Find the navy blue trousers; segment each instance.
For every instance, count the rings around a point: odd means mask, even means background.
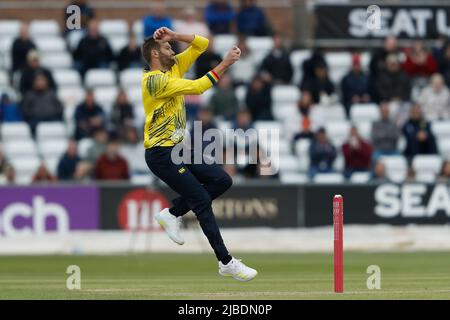
[[[195,214],[199,222],[202,229],[215,253],[218,260],[226,264],[232,259],[224,243],[212,209],[212,200],[218,197],[231,187],[232,183],[231,177],[218,164],[193,164],[194,154],[192,150],[191,155],[191,164],[174,164],[171,158],[171,154],[173,147],[154,147],[146,150],[145,156],[146,162],[150,170],[176,192],[181,196],[172,200],[174,206],[169,211],[176,216],[181,216],[192,210]]]

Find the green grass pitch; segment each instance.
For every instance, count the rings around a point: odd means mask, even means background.
[[[196,299],[373,299],[450,299],[450,252],[368,253],[351,252],[344,255],[344,264],[345,294],[333,294],[333,258],[331,254],[242,254],[236,256],[249,265],[259,270],[258,277],[247,283],[241,283],[229,278],[221,278],[217,272],[217,264],[212,254],[161,254],[157,253],[104,256],[85,256],[81,255],[67,256],[0,256],[0,299]],[[81,269],[81,290],[67,290],[66,285],[66,270],[69,265],[78,265]],[[366,286],[367,275],[366,270],[369,265],[378,265],[381,269],[381,290],[368,290]]]

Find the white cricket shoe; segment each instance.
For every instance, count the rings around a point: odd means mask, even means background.
[[[223,276],[230,276],[239,281],[243,281],[243,282],[252,280],[258,273],[256,270],[251,268],[247,266],[238,259],[232,258],[232,260],[226,265],[219,261],[219,274]]]
[[[161,226],[166,232],[170,239],[172,239],[176,244],[183,245],[185,241],[180,234],[181,217],[177,217],[171,214],[168,208],[166,208],[161,211],[155,215],[155,219]]]

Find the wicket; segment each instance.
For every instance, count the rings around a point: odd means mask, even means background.
[[[333,215],[334,237],[334,291],[337,293],[343,293],[344,289],[343,284],[343,197],[340,195],[335,195],[333,199]]]

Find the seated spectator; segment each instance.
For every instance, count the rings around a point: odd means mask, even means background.
[[[300,139],[307,139],[311,140],[314,138],[314,134],[311,127],[311,121],[309,117],[305,116],[303,116],[300,122],[300,130],[294,135],[293,140],[295,142]]]
[[[76,140],[70,140],[68,146],[67,151],[63,155],[60,160],[57,169],[58,180],[80,180],[86,177],[90,170],[90,165],[87,163],[82,161],[78,154],[77,144]]]
[[[16,103],[12,101],[7,93],[0,93],[0,123],[3,122],[15,122],[22,121],[23,119],[22,115]]]
[[[341,82],[342,98],[342,102],[346,110],[347,116],[348,118],[350,114],[350,107],[354,104],[363,103],[367,103],[370,101],[369,88],[369,79],[368,75],[363,72],[361,64],[360,57],[358,54],[353,54],[352,59],[352,65],[351,69],[348,74],[344,76]]]
[[[437,147],[435,138],[431,130],[430,123],[424,119],[420,105],[416,104],[411,107],[410,112],[410,118],[403,127],[402,132],[406,139],[406,146],[404,154],[410,162],[414,156],[420,154],[437,154]]]
[[[271,51],[264,59],[260,68],[261,72],[265,72],[269,73],[271,77],[274,84],[288,84],[291,82],[293,74],[293,68],[290,59],[290,55],[288,51],[284,48],[283,43],[283,37],[279,34],[274,34],[273,37],[274,46]]]
[[[247,44],[247,40],[245,36],[239,36],[238,42],[237,46],[241,49],[241,55],[239,60],[239,64],[236,64],[231,67],[230,73],[237,86],[238,85],[248,84],[256,74],[258,62],[257,58],[254,52],[251,51]]]
[[[54,91],[49,88],[47,78],[43,75],[38,74],[35,79],[33,86],[33,90],[26,93],[21,103],[21,112],[25,120],[28,124],[34,136],[36,127],[40,122],[47,121],[63,121],[63,108],[62,104],[57,97]]]
[[[408,77],[403,71],[397,58],[395,54],[389,54],[386,59],[386,69],[381,71],[380,71],[375,84],[377,92],[377,96],[383,101],[396,101],[400,102],[409,101],[410,97],[411,86],[410,81]]]
[[[445,119],[450,119],[450,91],[445,85],[443,75],[436,73],[430,78],[430,84],[423,89],[419,97],[418,102],[422,107],[426,119],[430,121],[432,120]]]
[[[76,108],[74,117],[75,119],[75,135],[76,141],[86,137],[90,137],[95,130],[99,128],[105,128],[105,114],[101,106],[96,103],[94,99],[94,94],[91,89],[86,92],[85,100],[80,104]]]
[[[308,91],[312,96],[313,100],[315,104],[328,105],[334,98],[335,89],[334,85],[329,78],[327,68],[325,64],[317,64],[314,71],[314,76],[305,81],[302,85],[300,89],[303,91]]]
[[[85,160],[91,164],[93,167],[101,154],[105,151],[106,145],[108,141],[108,133],[105,129],[99,128],[100,129],[96,129],[93,133],[93,143],[87,150]]]
[[[372,173],[372,175],[371,180],[377,182],[385,182],[387,181],[386,170],[384,163],[380,161],[377,161],[374,166]]]
[[[214,34],[226,34],[231,33],[232,26],[235,16],[233,9],[230,3],[226,0],[211,0],[205,9],[205,20],[210,30]]]
[[[198,57],[195,64],[195,70],[196,78],[199,78],[203,76],[211,70],[215,68],[221,61],[222,60],[221,56],[213,51],[214,47],[213,42],[213,37],[209,37],[209,45],[205,52]]]
[[[312,130],[313,125],[313,121],[311,115],[311,111],[314,105],[313,103],[311,94],[309,92],[305,91],[301,96],[298,102],[298,108],[301,115],[301,118],[299,132],[296,133],[293,138],[294,142],[300,139],[304,138],[312,140],[314,137],[313,128]]]
[[[151,14],[143,18],[144,33],[144,37],[152,37],[154,32],[159,28],[164,27],[171,29],[173,29],[172,20],[168,14],[167,16],[167,9],[164,1],[154,1],[152,4]]]
[[[117,137],[113,136],[109,138],[105,151],[97,160],[94,170],[94,175],[96,180],[128,180],[130,177],[129,173],[128,164],[126,160],[119,154],[119,141]]]
[[[389,36],[385,38],[383,43],[383,47],[375,49],[372,53],[370,62],[369,66],[370,72],[370,77],[376,80],[380,71],[384,70],[386,67],[386,60],[387,56],[392,54],[396,56],[399,62],[402,56],[402,53],[398,45],[397,39],[393,36]]]
[[[372,153],[372,146],[359,135],[357,128],[353,126],[351,129],[350,134],[348,141],[344,143],[342,147],[343,153],[345,160],[345,169],[344,174],[346,178],[350,178],[351,175],[355,172],[364,172],[370,170]]]
[[[210,32],[207,25],[202,21],[197,20],[197,14],[196,10],[192,7],[187,7],[183,12],[183,20],[175,20],[173,23],[174,31],[179,33],[186,34],[196,34],[208,38],[210,37]],[[182,51],[186,49],[189,44],[180,41],[179,45],[179,49]]]
[[[377,121],[372,124],[371,133],[371,139],[373,143],[373,150],[374,148],[373,159],[375,163],[380,156],[389,155],[395,155],[399,154],[397,147],[399,137],[401,132],[395,123],[390,117],[390,111],[388,102],[380,104],[380,109],[381,119]]]
[[[443,162],[441,171],[438,177],[438,181],[446,183],[449,181],[450,181],[450,160],[447,160]]]
[[[31,50],[36,49],[35,43],[30,39],[29,34],[29,27],[27,23],[22,23],[20,28],[20,32],[18,37],[14,39],[11,48],[12,74],[17,71],[25,67],[27,59],[27,55]]]
[[[133,107],[129,101],[127,96],[124,90],[120,89],[117,96],[112,108],[111,115],[111,121],[113,129],[120,134],[123,128],[128,125],[133,125],[134,119],[134,114]]]
[[[46,167],[45,163],[41,163],[36,173],[33,177],[32,179],[32,183],[54,182],[57,181],[57,178],[51,174],[47,167]]]
[[[326,132],[324,128],[320,128],[316,133],[315,137],[310,146],[309,152],[310,160],[310,165],[309,174],[312,179],[317,173],[328,173],[333,172],[333,164],[336,158],[337,154],[336,149],[332,143],[328,139]]]
[[[21,69],[21,74],[19,88],[20,91],[24,96],[27,92],[32,90],[35,79],[37,75],[43,75],[47,80],[50,89],[56,91],[57,87],[53,77],[51,73],[48,69],[41,66],[40,65],[38,52],[34,50],[30,50],[27,56],[27,63],[23,69]]]
[[[407,53],[406,60],[403,65],[403,68],[407,75],[413,78],[421,77],[425,77],[427,78],[437,71],[438,68],[437,63],[432,54],[425,49],[422,41],[416,41],[412,49]]]
[[[209,104],[214,116],[220,116],[227,120],[234,119],[239,106],[238,100],[233,86],[232,78],[228,74],[224,74],[217,85],[216,88],[209,101]]]
[[[218,129],[214,121],[213,115],[210,110],[206,108],[199,109],[199,111],[195,120],[197,122],[201,122],[201,127],[198,126],[198,123],[195,123],[190,132],[191,146],[195,151],[199,152],[203,152],[207,146],[211,144],[218,143],[214,138],[210,140],[204,140],[203,138],[206,131],[210,129]],[[195,150],[195,148],[199,148],[197,147],[201,146],[202,150]],[[215,154],[206,154],[209,156],[215,157]],[[195,132],[195,130],[199,130],[200,128],[200,132]],[[202,140],[195,140],[199,138]]]
[[[304,60],[302,64],[302,78],[300,83],[300,87],[311,79],[315,79],[316,76],[315,73],[317,66],[327,66],[327,64],[322,52],[319,48],[314,48],[312,53],[310,57]]]
[[[253,79],[248,87],[245,100],[246,101],[246,105],[252,116],[252,119],[256,121],[263,120],[273,120],[273,117],[271,109],[272,102],[271,93],[271,86],[269,80],[262,75],[257,74]]]
[[[136,37],[131,33],[127,46],[122,49],[119,54],[117,58],[117,64],[119,71],[129,68],[142,68],[144,65],[142,58],[140,47],[137,44]]]
[[[107,68],[113,59],[113,52],[107,39],[99,33],[98,21],[94,19],[89,21],[87,34],[80,41],[74,53],[75,64],[81,75],[84,77],[85,73],[90,69],[97,68]]]
[[[443,76],[447,87],[450,87],[450,42],[448,43],[447,43],[443,50],[443,54],[441,59],[439,61],[439,71]]]
[[[240,0],[240,7],[239,11],[237,15],[237,29],[240,34],[244,34],[248,36],[265,36],[269,34],[269,29],[267,20],[264,11],[255,4],[255,0]]]

